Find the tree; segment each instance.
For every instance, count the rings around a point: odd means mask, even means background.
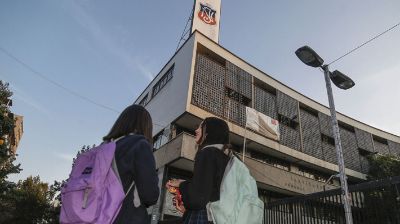
[[[65,182],[66,181],[55,181],[53,185],[50,186],[50,189],[48,193],[48,198],[50,203],[48,209],[46,213],[46,217],[47,223],[55,223],[53,224],[59,223],[59,219],[61,208],[61,188]]]
[[[44,212],[47,207],[47,193],[49,189],[48,184],[41,182],[39,176],[34,177],[29,177],[23,181],[19,181],[15,190],[14,191],[15,208],[13,217],[12,222],[15,223],[39,223],[43,220],[44,216]]]
[[[400,157],[395,155],[382,155],[376,154],[368,157],[367,156],[369,163],[370,166],[368,174],[368,179],[372,180],[383,179],[388,177],[399,176],[400,176]]]
[[[6,217],[1,217],[0,222],[3,223],[29,224],[42,223],[58,223],[59,206],[54,199],[56,195],[58,185],[56,184],[49,187],[48,184],[41,181],[39,176],[34,177],[30,176],[25,180],[19,181],[13,189],[8,193],[8,205],[10,206]]]
[[[397,223],[400,219],[399,201],[397,188],[395,185],[373,188],[362,192],[363,198],[364,219],[368,221],[363,223]],[[400,176],[400,157],[393,155],[384,155],[376,154],[367,156],[369,164],[368,180],[372,182],[372,186],[380,180],[384,179],[388,180],[389,177]]]
[[[10,203],[10,193],[15,186],[15,184],[7,180],[8,175],[13,174],[19,173],[21,171],[20,164],[14,166],[14,162],[17,156],[11,151],[11,146],[8,139],[12,132],[15,123],[11,115],[12,115],[10,108],[12,92],[8,88],[9,85],[0,80],[0,213],[0,219],[7,217],[11,214],[12,209],[12,205]]]
[[[16,160],[16,156],[11,150],[11,145],[7,140],[9,135],[11,135],[15,124],[10,110],[9,102],[11,102],[10,98],[12,94],[8,87],[8,83],[4,83],[0,79],[0,140],[1,138],[0,145],[0,193],[8,189],[10,183],[6,181],[7,177],[10,174],[17,173],[21,172],[20,165],[15,165],[12,163]]]

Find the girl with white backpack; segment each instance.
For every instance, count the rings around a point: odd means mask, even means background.
[[[203,121],[195,132],[196,134],[195,139],[198,146],[198,150],[195,157],[193,176],[190,181],[182,181],[173,179],[168,181],[166,185],[167,188],[174,187],[178,187],[182,197],[183,205],[177,209],[184,212],[182,223],[187,224],[204,224],[212,223],[206,207],[209,202],[218,201],[220,194],[220,187],[226,166],[230,157],[223,152],[229,148],[229,128],[226,122],[216,117],[208,117]]]
[[[192,180],[186,181],[170,180],[165,187],[169,188],[173,187],[178,189],[180,197],[183,203],[176,203],[176,208],[183,213],[183,224],[204,224],[208,223],[219,224],[259,224],[263,222],[264,204],[258,197],[258,191],[255,179],[251,175],[246,165],[237,157],[233,153],[229,148],[229,128],[225,121],[217,118],[209,117],[204,120],[196,131],[196,143],[200,146],[196,155]]]

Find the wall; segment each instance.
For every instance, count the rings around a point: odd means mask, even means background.
[[[203,110],[211,114],[228,120],[235,125],[244,128],[245,124],[245,107],[250,106],[267,115],[280,121],[280,131],[281,137],[279,144],[332,164],[337,164],[337,159],[331,124],[331,119],[327,108],[303,96],[250,66],[199,34],[196,37],[196,51],[195,66],[191,80],[191,104],[196,107],[189,107],[189,111],[199,117],[203,117]],[[347,168],[353,170],[358,178],[362,177],[361,173],[365,173],[369,167],[364,155],[359,150],[363,152],[379,152],[383,154],[399,154],[400,138],[339,114],[339,120],[344,160]],[[373,139],[373,135],[386,137],[387,139],[381,137],[377,140]]]
[[[163,68],[160,72],[134,103],[139,103],[148,93],[148,97],[151,97],[153,87],[168,70],[173,64],[174,66],[173,78],[160,90],[160,92],[145,105],[146,109],[150,112],[154,123],[158,123],[154,127],[153,134],[157,134],[164,127],[169,124],[178,117],[185,112],[188,94],[189,82],[192,64],[192,57],[194,42],[193,36],[187,40],[183,46],[178,51]]]

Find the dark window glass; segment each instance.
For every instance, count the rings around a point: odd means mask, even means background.
[[[229,97],[229,98],[234,100],[246,106],[250,106],[249,105],[251,101],[251,100],[245,96],[237,92],[236,91],[226,87],[225,90],[225,96]]]
[[[152,97],[153,97],[158,94],[158,93],[168,82],[168,81],[172,79],[173,75],[174,65],[172,65],[170,69],[162,76],[158,82],[154,85],[152,93]]]
[[[259,161],[263,162],[275,167],[288,171],[290,170],[290,164],[287,162],[283,160],[273,157],[267,155],[263,153],[255,151],[251,151],[250,153],[252,158]]]
[[[335,146],[335,142],[334,138],[331,137],[323,134],[321,134],[321,138],[322,142],[328,143],[329,144],[333,146]]]
[[[144,98],[139,102],[139,105],[145,106],[148,102],[148,94],[146,94]]]
[[[278,114],[278,119],[280,123],[281,124],[289,127],[293,129],[296,129],[298,125],[298,122],[295,121],[296,117],[292,118],[292,119],[280,114]]]

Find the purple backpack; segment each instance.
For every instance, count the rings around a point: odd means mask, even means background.
[[[61,195],[62,205],[60,217],[60,223],[112,223],[115,219],[120,209],[124,199],[134,185],[134,181],[130,186],[128,191],[125,195],[119,176],[114,157],[116,145],[113,141],[91,149],[84,153],[79,155],[74,164],[68,180],[61,190]],[[135,200],[137,195],[135,191]]]

